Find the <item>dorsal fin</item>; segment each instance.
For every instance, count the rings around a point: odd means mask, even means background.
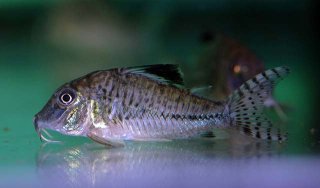
[[[174,64],[156,64],[154,65],[148,65],[140,66],[125,68],[123,69],[123,73],[139,74],[139,75],[147,77],[153,80],[155,80],[165,84],[171,85],[181,88],[179,87],[184,87],[183,75],[178,65]]]

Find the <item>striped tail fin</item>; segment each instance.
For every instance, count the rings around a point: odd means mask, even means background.
[[[242,85],[229,96],[228,103],[229,111],[231,119],[231,125],[234,126],[238,129],[243,133],[251,136],[255,138],[271,140],[276,140],[281,141],[287,139],[287,133],[283,133],[279,128],[274,127],[271,121],[267,118],[263,112],[265,100],[271,95],[275,85],[286,76],[289,74],[290,70],[286,67],[279,67],[271,69],[259,74],[253,78],[247,81]]]

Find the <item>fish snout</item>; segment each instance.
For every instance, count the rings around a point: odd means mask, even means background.
[[[40,115],[36,114],[33,119],[33,123],[35,127],[35,129],[37,133],[40,138],[41,141],[50,142],[59,142],[61,141],[51,140],[49,139],[44,136],[43,136],[42,132],[44,132],[48,137],[52,138],[52,137],[44,128],[43,123],[40,119],[40,123],[39,120],[39,116]]]

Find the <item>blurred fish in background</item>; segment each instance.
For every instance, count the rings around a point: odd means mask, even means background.
[[[199,59],[196,63],[196,69],[194,74],[192,74],[193,82],[198,85],[204,84],[208,85],[212,85],[212,93],[211,95],[215,98],[222,100],[226,98],[231,92],[237,88],[246,81],[258,74],[264,70],[264,66],[262,61],[261,61],[248,49],[235,40],[222,34],[211,32],[205,32],[202,40],[206,43],[206,47],[201,54]]]
[[[205,45],[205,47],[194,67],[192,71],[188,72],[189,80],[194,86],[206,85],[203,87],[193,89],[201,95],[217,100],[222,100],[226,99],[228,95],[246,81],[258,74],[264,70],[264,65],[262,61],[257,58],[255,54],[243,45],[231,38],[223,34],[207,31],[202,34],[201,40]],[[274,98],[271,96],[265,102],[266,107],[274,109],[281,121],[286,121],[287,117],[282,108]]]

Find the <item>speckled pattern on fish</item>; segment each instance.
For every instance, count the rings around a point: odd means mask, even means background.
[[[270,95],[275,83],[288,74],[289,70],[285,67],[280,67],[268,70],[247,81],[225,101],[214,101],[194,94],[183,86],[182,74],[177,65],[163,64],[165,65],[154,65],[126,68],[118,68],[102,71],[97,71],[89,74],[65,84],[56,91],[43,109],[34,118],[35,127],[41,139],[51,141],[43,136],[42,132],[47,133],[44,129],[51,129],[67,135],[87,136],[98,143],[115,146],[123,144],[122,140],[141,140],[145,141],[156,140],[168,140],[193,137],[217,128],[235,128],[240,132],[256,138],[275,140],[284,140],[286,136],[267,119],[262,111],[264,101]]]

